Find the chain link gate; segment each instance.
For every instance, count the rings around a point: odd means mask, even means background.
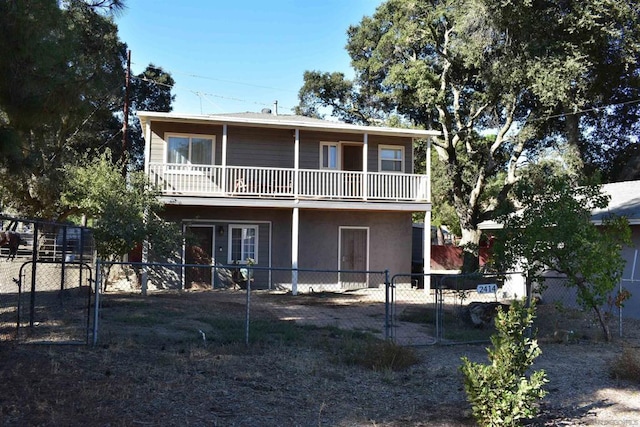
[[[523,298],[527,295],[526,282],[521,273],[503,273],[499,274],[473,274],[469,275],[451,274],[399,274],[393,276],[388,289],[388,302],[386,326],[386,337],[401,345],[421,345],[487,342],[494,331],[493,321],[495,317],[496,310],[500,307],[506,308],[513,299]],[[424,283],[430,284],[425,290]]]
[[[61,263],[53,261],[29,261],[21,265],[18,276],[18,286],[16,338],[19,342],[28,343],[69,344],[88,344],[91,332],[91,321],[93,272],[89,264],[76,262],[68,263]]]

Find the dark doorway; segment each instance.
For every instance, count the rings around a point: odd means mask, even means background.
[[[212,255],[214,227],[209,226],[197,227],[187,227],[187,234],[192,243],[186,247],[185,264],[198,264],[211,266],[212,262]],[[185,274],[185,287],[190,288],[199,287],[210,288],[212,283],[211,268],[199,267],[187,267]]]

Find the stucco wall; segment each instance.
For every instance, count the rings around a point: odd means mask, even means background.
[[[411,240],[412,226],[410,213],[375,212],[342,211],[334,212],[309,210],[300,212],[300,268],[335,269],[339,268],[338,259],[339,227],[369,227],[369,270],[382,270],[389,269],[391,273],[409,273],[411,269]]]

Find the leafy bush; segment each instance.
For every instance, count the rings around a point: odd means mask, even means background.
[[[536,401],[545,396],[546,392],[542,387],[547,381],[544,370],[533,372],[528,379],[527,373],[535,358],[542,353],[535,339],[526,337],[534,318],[534,307],[524,307],[522,302],[514,301],[507,312],[499,308],[495,323],[497,331],[491,338],[493,348],[487,348],[490,365],[485,365],[469,361],[466,357],[462,358],[463,364],[460,369],[464,375],[464,385],[468,400],[471,403],[474,417],[480,426],[508,426],[517,425],[518,420],[533,417],[537,412]]]
[[[630,381],[640,383],[640,354],[630,348],[625,348],[620,356],[615,359],[612,363],[610,370],[612,377]]]

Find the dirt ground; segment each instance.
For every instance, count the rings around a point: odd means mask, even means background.
[[[486,363],[486,344],[466,345],[433,345],[412,348],[419,362],[404,370],[372,370],[349,362],[343,355],[364,350],[359,335],[344,334],[333,325],[304,326],[299,318],[313,312],[319,319],[335,318],[335,307],[309,303],[290,305],[285,313],[277,304],[266,304],[253,311],[255,334],[247,347],[237,321],[244,312],[241,295],[224,300],[210,292],[187,292],[146,296],[121,293],[104,294],[99,341],[97,346],[20,344],[10,340],[0,341],[0,424],[4,426],[38,425],[157,426],[474,426],[459,370],[461,356]],[[640,384],[612,377],[611,367],[625,349],[640,353],[640,327],[632,323],[625,337],[607,344],[596,339],[541,340],[542,353],[533,369],[544,369],[549,379],[547,396],[541,403],[540,414],[526,425],[545,426],[597,425],[602,426],[640,425]]]

